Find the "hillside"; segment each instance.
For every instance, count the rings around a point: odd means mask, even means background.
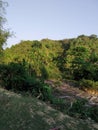
[[[82,79],[98,81],[97,73],[98,75],[98,39],[96,35],[87,36],[83,35],[82,35],[72,39],[58,40],[59,41],[56,40],[44,39],[40,41],[22,41],[18,44],[4,50],[3,55],[2,62],[6,64],[10,63],[11,62],[19,63],[20,62],[25,62],[25,63],[29,70],[30,71],[34,73],[39,77],[41,76],[41,77],[49,79],[67,79],[80,80]]]
[[[95,123],[89,120],[76,120],[76,119],[63,114],[61,112],[57,111],[52,108],[48,106],[43,102],[34,98],[24,96],[10,92],[6,90],[0,88],[0,130],[40,130],[51,130],[49,129],[54,128],[56,127],[61,129],[59,130],[97,130],[98,128],[98,124]]]
[[[8,28],[7,29],[8,24],[6,24],[7,20],[5,16],[7,8],[9,4],[4,0],[0,0],[0,130],[98,130],[98,36],[94,34],[89,36],[85,35],[81,35],[75,38],[59,40],[43,39],[39,41],[37,40],[29,41],[31,40],[23,41],[23,40],[9,48],[5,48],[5,44],[6,44],[9,37],[13,36],[13,32]],[[52,18],[46,17],[46,21],[41,14],[47,14],[47,16],[51,16],[50,14],[46,13],[47,11],[51,13],[52,12],[47,10],[49,6],[51,3],[46,4],[45,1],[39,9],[39,3],[33,3],[34,7],[33,9],[31,5],[30,13],[27,13],[27,4],[24,3],[25,11],[18,9],[19,13],[13,10],[13,15],[15,12],[15,19],[13,17],[15,28],[19,28],[22,23],[26,22],[26,26],[28,21],[32,24],[26,14],[31,14],[32,10],[36,9],[37,16],[35,20],[32,16],[33,21],[37,21],[38,26],[35,26],[37,33],[34,31],[35,35],[42,31],[38,24],[41,18],[41,23],[47,23],[41,26],[44,26],[44,31],[48,27],[49,29],[48,33],[42,33],[46,35],[49,34],[50,29],[47,25],[50,19]],[[63,15],[66,8],[59,8],[59,5],[57,1],[58,6],[54,8],[55,2],[52,6],[54,11],[53,15],[53,20],[57,21],[61,20],[65,24],[64,20],[59,19],[60,11],[57,16],[58,20],[55,17],[58,9],[62,11]],[[19,40],[20,36],[24,33],[23,29],[25,29],[27,34],[25,37],[29,34],[28,29],[30,32],[29,25],[27,31],[24,27],[19,31],[21,35],[16,38],[15,39]],[[20,4],[14,3],[14,4],[11,3],[16,11]],[[20,21],[23,16],[26,10],[24,22]],[[16,13],[19,18],[19,22],[16,21]],[[18,27],[16,27],[15,22],[18,23]],[[81,18],[76,18],[75,17],[76,21]],[[39,32],[36,27],[40,28]],[[8,11],[9,13],[11,8],[9,8]],[[53,32],[50,32],[52,37]],[[22,13],[23,11],[23,15],[18,15]],[[57,27],[61,27],[56,24]],[[43,12],[45,8],[45,13]],[[72,23],[77,23],[73,21]],[[80,17],[81,15],[77,15]],[[86,12],[86,10],[83,11]]]
[[[40,129],[49,130],[50,128],[59,127],[63,130],[67,129],[68,130],[89,130],[98,129],[98,127],[92,120],[98,123],[98,99],[97,101],[98,95],[98,37],[95,35],[88,36],[82,35],[72,39],[56,40],[44,39],[40,41],[22,41],[18,44],[4,50],[3,49],[0,58],[0,85],[3,87],[0,90],[0,101],[1,105],[0,109],[1,115],[0,124],[1,130],[15,130],[20,129],[27,130],[32,129],[36,130]],[[24,96],[15,94],[16,92],[21,93],[27,93],[32,96]],[[92,93],[88,96],[88,92]],[[15,93],[9,92],[11,91],[15,92]]]
[[[98,89],[98,41],[98,37],[95,35],[88,36],[82,35],[72,39],[56,40],[44,39],[40,41],[34,40],[36,41],[22,41],[18,44],[11,47],[3,51],[0,63],[1,66],[8,65],[8,66],[12,63],[22,64],[25,68],[29,75],[34,75],[40,78],[46,79],[63,80],[61,79],[68,80],[73,80],[79,83],[77,85],[83,89],[89,89],[97,91]]]

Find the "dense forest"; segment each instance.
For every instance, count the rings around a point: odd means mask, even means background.
[[[93,89],[98,90],[98,39],[96,35],[87,36],[83,35],[82,35],[72,39],[56,40],[44,39],[40,41],[22,41],[18,44],[17,45],[13,45],[11,48],[7,48],[2,52],[2,56],[0,62],[0,67],[3,67],[0,70],[2,81],[7,80],[7,83],[10,79],[13,80],[18,80],[19,84],[21,80],[26,80],[21,78],[22,77],[26,78],[26,76],[21,76],[26,72],[29,78],[30,77],[35,77],[46,80],[46,79],[59,80],[72,80],[77,81],[81,87],[85,87],[89,89]],[[15,78],[17,77],[14,76],[18,76],[18,72],[20,76],[20,77]],[[11,83],[9,87],[13,86]],[[16,79],[19,78],[20,78],[21,79]]]
[[[36,82],[40,83],[40,81],[44,83],[44,81],[49,79],[56,80],[69,80],[76,81],[78,85],[78,87],[90,89],[98,90],[98,39],[97,35],[93,34],[89,36],[83,35],[79,36],[76,38],[60,40],[57,40],[43,39],[40,41],[37,40],[33,41],[22,41],[18,44],[13,46],[10,48],[3,49],[3,45],[6,43],[7,39],[11,36],[11,31],[10,33],[8,29],[5,29],[6,17],[5,19],[6,8],[8,5],[8,3],[4,1],[0,0],[0,82],[1,86],[3,86],[8,89],[22,90],[26,91],[28,90],[32,91],[32,86],[35,86]],[[37,91],[39,91],[39,89],[37,86]]]

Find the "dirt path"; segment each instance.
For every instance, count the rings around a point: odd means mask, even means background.
[[[74,87],[70,86],[69,85],[65,83],[64,85],[59,88],[59,93],[60,91],[59,95],[60,94],[59,96],[60,98],[71,99],[71,101],[75,101],[73,100],[83,98],[88,100],[89,102],[89,104],[94,105],[98,105],[98,95],[96,95],[90,94],[84,91]]]
[[[92,94],[79,89],[80,88],[74,87],[73,86],[68,84],[68,83],[63,82],[59,85],[56,85],[54,81],[48,81],[46,82],[50,84],[57,89],[55,89],[56,91],[54,93],[55,96],[60,98],[65,99],[68,101],[72,102],[76,100],[77,99],[84,98],[82,99],[87,99],[90,106],[91,105],[98,105],[98,94],[94,95],[96,94]]]

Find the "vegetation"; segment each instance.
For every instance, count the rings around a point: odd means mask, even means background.
[[[6,20],[4,16],[5,10],[7,3],[1,0],[0,1],[0,86],[5,89],[19,93],[28,93],[29,97],[24,96],[24,97],[18,99],[14,98],[12,101],[12,98],[4,96],[2,101],[1,99],[3,92],[0,95],[0,106],[1,104],[0,110],[2,117],[0,120],[1,126],[0,124],[0,129],[4,130],[6,129],[10,130],[21,129],[32,129],[36,130],[40,128],[41,129],[45,129],[50,128],[50,125],[57,124],[58,120],[55,121],[53,116],[58,117],[54,115],[60,112],[55,111],[49,107],[44,109],[51,109],[52,114],[49,122],[44,120],[47,118],[42,119],[43,112],[42,107],[37,99],[40,99],[49,103],[56,109],[72,116],[77,117],[84,119],[89,117],[98,122],[98,106],[92,107],[91,108],[85,107],[85,100],[78,100],[73,103],[71,107],[63,100],[58,98],[55,98],[52,93],[53,87],[44,82],[49,79],[60,81],[64,80],[68,81],[72,81],[77,84],[78,87],[86,90],[87,89],[98,91],[98,37],[95,35],[88,36],[82,35],[72,39],[56,40],[44,39],[40,41],[34,40],[36,41],[22,41],[18,44],[4,50],[3,46],[10,35],[10,32],[4,28],[4,24]],[[64,124],[63,127],[71,130],[65,123],[69,123],[69,118],[67,122],[65,120],[65,116],[60,113],[61,122]],[[83,126],[75,129],[86,130],[91,130],[87,125],[82,123],[82,125]],[[37,111],[40,105],[40,110],[38,115]],[[15,118],[17,116],[16,120],[12,120],[14,114]],[[38,120],[40,126],[35,125]],[[23,116],[26,111],[26,117]],[[32,117],[30,115],[33,111]],[[81,123],[77,122],[79,126]],[[7,119],[10,118],[11,122]],[[33,120],[34,124],[31,123]],[[34,116],[34,111],[36,113]],[[51,119],[53,121],[51,124]],[[34,107],[33,105],[38,106]],[[33,104],[30,103],[33,102]],[[19,111],[19,116],[18,114]]]
[[[75,100],[72,104],[68,103],[66,100],[58,98],[52,98],[51,106],[55,109],[60,111],[64,114],[66,114],[77,119],[85,119],[83,120],[87,119],[91,119],[95,121],[96,122],[98,122],[98,105],[92,106],[87,105],[88,101],[85,99],[79,99]]]
[[[30,75],[31,74],[32,76],[32,73],[36,75],[38,77],[45,79],[54,79],[59,80],[63,79],[67,80],[68,79],[73,80],[80,81],[84,79],[86,80],[90,80],[97,83],[98,79],[98,39],[96,35],[87,36],[83,35],[73,39],[67,39],[58,41],[46,39],[44,39],[40,41],[21,41],[21,43],[13,46],[11,48],[7,48],[4,52],[3,60],[1,61],[5,64],[8,64],[12,62],[15,63],[19,63],[24,61],[26,64],[26,69],[28,69]],[[97,85],[96,88],[97,90]]]
[[[49,130],[55,128],[60,128],[60,130],[66,130],[64,129],[71,130],[96,130],[98,129],[97,124],[91,121],[91,122],[86,121],[82,120],[77,120],[68,116],[67,116],[56,110],[55,110],[48,106],[43,102],[35,98],[23,96],[19,94],[16,94],[0,88],[0,130],[39,130],[37,129],[44,130]]]
[[[10,63],[7,65],[0,65],[0,75],[1,83],[2,87],[3,87],[8,90],[12,90],[16,92],[28,92],[34,96],[40,99],[45,100],[49,100],[51,96],[52,90],[51,92],[51,87],[47,84],[44,83],[43,80],[37,79],[34,75],[30,75],[26,69],[24,64],[22,63]]]
[[[98,121],[98,119],[94,113],[93,112],[98,108],[92,108],[88,109],[88,108],[85,109],[82,101],[78,101],[74,103],[71,109],[67,106],[65,102],[64,102],[60,99],[56,99],[52,94],[52,87],[45,83],[44,81],[48,79],[61,80],[67,80],[77,82],[77,86],[85,90],[88,89],[98,91],[98,40],[97,36],[84,36],[84,35],[78,37],[74,39],[69,39],[57,41],[46,39],[40,40],[42,41],[21,41],[21,43],[13,46],[4,50],[3,55],[2,63],[0,66],[0,79],[1,85],[5,88],[9,90],[12,90],[16,92],[29,92],[31,95],[36,97],[45,101],[49,101],[54,108],[63,112],[64,111],[71,116],[78,115],[79,118],[86,118],[90,117],[96,121]]]
[[[1,0],[0,1],[0,57],[3,49],[4,42],[5,44],[7,39],[10,35],[10,34],[8,30],[4,28],[4,25],[6,21],[6,19],[4,15],[6,12],[5,8],[8,6],[8,3]]]

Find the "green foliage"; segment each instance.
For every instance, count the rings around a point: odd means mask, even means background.
[[[37,41],[33,41],[33,45],[31,46],[34,48],[38,48],[36,49],[41,48],[42,48],[42,45],[39,41],[35,40]]]
[[[90,80],[82,79],[79,84],[82,89],[86,89],[85,88],[89,89],[93,89],[98,90],[98,81],[95,82],[95,81]]]
[[[80,80],[83,78],[86,79],[90,80],[94,80],[97,81],[98,79],[97,77],[98,73],[98,64],[97,66],[98,58],[98,49],[97,51],[98,43],[97,45],[98,41],[98,38],[93,37],[91,38],[88,37],[83,35],[83,36],[78,37],[78,38],[71,41],[70,43],[70,47],[67,51],[66,53],[65,68],[65,75],[67,71],[68,73],[69,71],[69,76],[71,79]]]
[[[41,97],[40,98],[45,101],[50,101],[52,97],[52,89],[49,85],[44,83],[42,86],[41,91]]]
[[[7,48],[4,52],[4,53],[2,57],[2,62],[6,64],[8,64],[11,62],[18,63],[23,61],[24,60],[26,64],[26,67],[28,71],[29,75],[30,75],[36,74],[36,76],[44,80],[49,79],[55,79],[57,80],[62,79],[66,79],[79,81],[82,79],[91,80],[97,82],[98,80],[98,40],[97,36],[91,35],[93,36],[88,36],[82,35],[77,38],[61,40],[57,41],[54,40],[44,39],[40,41],[21,41],[20,44],[15,45],[10,48]]]
[[[98,122],[98,107],[97,105],[93,106],[91,106],[87,105],[88,101],[87,100],[82,98],[78,99],[75,100],[71,105],[67,102],[66,101],[65,99],[56,98],[52,97],[51,104],[52,107],[64,113],[64,114],[68,114],[68,115],[76,118],[78,119],[82,118],[80,119],[86,119],[90,118],[96,122]]]
[[[9,31],[5,29],[4,30],[4,25],[6,21],[6,17],[5,19],[4,15],[6,11],[5,9],[8,5],[8,3],[1,0],[0,1],[0,54],[1,52],[3,48],[2,48],[4,44],[10,35]]]
[[[86,118],[88,116],[88,112],[86,108],[85,107],[86,102],[87,104],[87,100],[83,99],[77,99],[72,105],[72,106],[69,110],[68,112],[69,114],[70,115],[78,117],[77,116],[80,118]]]
[[[98,38],[95,36],[88,36],[82,35],[77,38],[73,39],[68,39],[57,41],[46,39],[44,39],[40,41],[21,41],[20,43],[5,50],[4,51],[0,58],[1,59],[3,64],[0,64],[0,83],[2,83],[3,87],[9,90],[19,91],[23,92],[28,92],[39,99],[41,99],[45,101],[49,101],[53,107],[54,106],[57,110],[68,113],[69,115],[76,116],[80,118],[86,118],[90,117],[95,120],[98,121],[98,119],[96,115],[97,113],[97,109],[96,107],[90,108],[85,107],[86,100],[80,100],[80,99],[73,103],[72,107],[62,99],[54,98],[52,95],[52,89],[49,85],[44,83],[44,80],[50,79],[54,79],[58,80],[60,79],[75,80],[77,83],[79,80],[79,85],[83,88],[93,89],[98,90]]]
[[[21,41],[21,43],[11,47],[10,50],[8,47],[4,52],[4,58],[3,62],[5,63],[14,62],[19,63],[17,62],[22,62],[24,58],[24,60],[31,66],[31,70],[35,71],[35,72],[38,77],[42,77],[46,79],[49,78],[59,78],[61,74],[57,66],[56,65],[55,61],[53,61],[54,57],[57,57],[58,56],[58,52],[62,50],[60,46],[62,45],[57,43],[56,42],[51,40],[47,40],[47,42],[43,40],[41,41]],[[48,44],[50,48],[47,48],[47,46]],[[57,44],[56,46],[55,48],[55,44]]]
[[[0,65],[0,76],[1,82],[4,87],[9,90],[9,89],[20,90],[24,90],[28,89],[24,87],[25,83],[26,83],[26,79],[27,75],[24,67],[21,63],[10,63],[7,65],[3,65],[5,64]]]
[[[41,75],[42,79],[44,79],[44,80],[49,78],[49,75],[46,67],[42,66],[40,69],[41,71],[42,77]]]
[[[34,96],[39,98],[43,100],[49,100],[51,95],[52,90],[51,90],[50,86],[41,81],[39,80],[41,79],[37,79],[36,76],[29,75],[27,68],[26,69],[23,63],[10,63],[7,65],[0,65],[0,82],[3,87],[8,90],[12,90],[16,92],[18,91],[18,92],[22,91],[31,93]]]
[[[94,106],[90,108],[89,111],[90,114],[89,115],[94,121],[98,122],[98,106]]]
[[[86,119],[90,118],[96,122],[98,122],[98,108],[97,104],[96,106],[87,106],[88,101],[85,99],[78,99],[74,101],[71,105],[67,102],[66,101],[65,99],[55,98],[53,96],[51,101],[50,99],[51,103],[51,106],[56,109],[64,113],[69,115],[70,116],[75,117],[79,119],[81,118],[82,119]]]
[[[75,117],[75,116],[79,118],[88,118],[88,117],[97,122],[98,122],[98,106],[90,106],[88,107],[84,105],[87,103],[87,100],[83,99],[78,99],[78,100],[74,102],[71,108],[69,109],[68,114]]]
[[[66,108],[66,103],[64,99],[62,99],[55,97],[52,96],[51,100],[50,100],[52,107],[62,112],[64,112]],[[67,103],[67,105],[68,105],[68,104]]]

